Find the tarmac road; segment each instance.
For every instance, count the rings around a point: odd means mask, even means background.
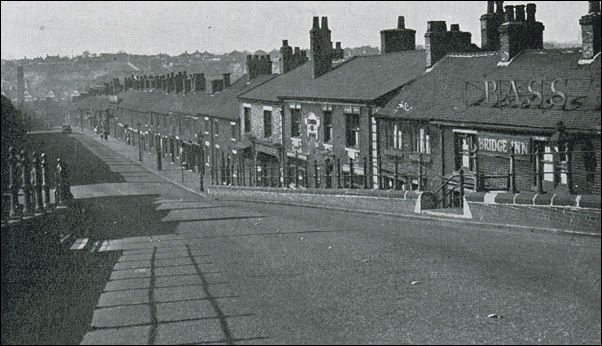
[[[38,316],[36,322],[46,339],[36,339],[42,343],[166,343],[308,344],[413,343],[454,343],[601,344],[601,275],[600,238],[482,228],[455,223],[448,226],[435,222],[308,208],[216,200],[181,190],[90,138],[75,136],[107,165],[98,165],[93,184],[74,186],[73,192],[87,208],[84,226],[68,253],[79,258],[75,277],[84,278],[76,286],[64,282],[63,298],[51,300],[46,309],[53,311],[81,311],[69,329],[70,313],[63,313],[65,328],[50,332],[49,321]],[[105,173],[109,178],[106,183],[98,182]],[[13,324],[15,330],[27,323]],[[88,299],[68,299],[85,295]]]

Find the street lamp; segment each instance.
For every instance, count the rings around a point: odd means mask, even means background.
[[[143,161],[142,153],[141,138],[140,125],[142,125],[138,122],[137,124],[138,138],[139,156],[138,154],[139,161]]]

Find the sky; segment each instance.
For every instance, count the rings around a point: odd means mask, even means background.
[[[341,41],[343,47],[380,46],[380,30],[397,27],[397,16],[405,16],[406,27],[417,30],[417,44],[423,44],[427,20],[446,20],[447,24],[458,23],[461,30],[472,32],[472,42],[480,45],[480,16],[486,12],[487,1],[413,1],[377,2],[360,1],[354,2],[284,2],[101,2],[35,2],[1,1],[1,59],[16,59],[50,55],[74,56],[86,51],[93,53],[109,53],[121,51],[134,54],[150,54],[165,53],[172,55],[199,50],[220,53],[246,50],[252,52],[259,50],[269,51],[280,47],[283,39],[289,39],[289,45],[306,49],[309,45],[309,33],[313,16],[327,16],[333,42]],[[581,39],[579,18],[588,11],[588,1],[535,1],[537,8],[536,18],[545,24],[544,41],[580,43]],[[525,4],[527,2],[505,1],[505,5]]]

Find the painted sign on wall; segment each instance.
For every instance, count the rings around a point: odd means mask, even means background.
[[[479,151],[503,153],[509,153],[512,148],[514,151],[515,155],[526,155],[530,153],[530,138],[503,135],[495,133],[478,133],[478,147]]]

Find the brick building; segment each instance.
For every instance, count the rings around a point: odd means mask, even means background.
[[[468,53],[450,53],[437,62],[424,74],[405,87],[385,106],[376,112],[380,124],[379,141],[379,161],[390,178],[385,180],[384,187],[406,187],[417,184],[411,178],[419,169],[423,171],[424,189],[433,191],[463,168],[472,179],[474,188],[482,190],[555,191],[567,191],[571,193],[600,193],[600,69],[599,2],[590,2],[590,12],[581,19],[583,34],[582,49],[543,49],[543,25],[535,20],[535,5],[529,3],[525,17],[525,6],[506,6],[504,21],[497,21],[499,37],[490,34],[483,45],[499,50]],[[489,1],[488,12],[481,19],[494,18],[493,3]],[[414,153],[421,153],[418,168]],[[591,25],[597,21],[597,30]]]
[[[365,168],[378,175],[378,168],[374,159],[376,140],[372,115],[375,108],[384,105],[392,93],[424,71],[425,52],[415,50],[415,31],[404,27],[403,17],[399,17],[398,29],[386,30],[381,33],[386,54],[354,57],[344,62],[339,42],[334,48],[326,16],[322,18],[321,25],[318,17],[314,17],[313,24],[310,34],[310,61],[240,96],[243,137],[251,142],[252,158],[258,166],[256,183],[264,185],[283,185],[310,187],[332,187],[337,184],[349,186],[354,175],[354,183],[372,185],[366,178]],[[334,170],[340,170],[345,179],[342,183],[333,181],[333,177],[339,173]]]

